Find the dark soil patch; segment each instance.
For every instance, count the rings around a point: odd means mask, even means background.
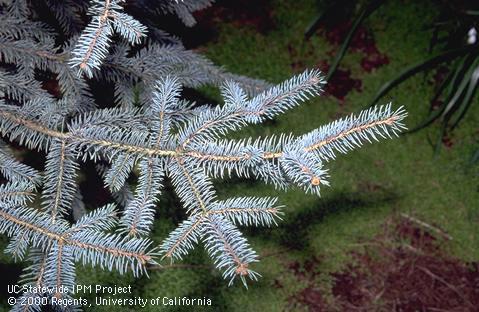
[[[361,66],[366,72],[370,72],[384,65],[389,64],[389,59],[386,54],[381,53],[377,47],[372,33],[364,26],[359,26],[352,39],[349,46],[349,49],[354,52],[358,52],[363,54],[363,57],[361,61]],[[338,22],[325,25],[322,29],[322,33],[329,42],[334,45],[337,46],[341,45],[346,37],[352,26],[352,20],[343,21],[339,20]]]
[[[376,45],[373,34],[366,27],[361,25],[357,29],[348,46],[348,52],[362,53],[361,65],[362,69],[367,72],[371,72],[380,67],[389,63],[389,59],[387,55],[380,52]],[[336,10],[336,13],[325,19],[319,29],[319,34],[323,36],[334,47],[328,54],[335,58],[340,47],[343,43],[352,26],[352,21],[351,8],[342,8],[344,11],[342,15],[338,12],[342,10]],[[338,67],[329,80],[325,91],[327,95],[333,96],[343,102],[346,95],[353,90],[361,91],[362,85],[361,80],[352,78],[350,70]],[[322,60],[317,66],[327,73],[330,67],[327,61]]]
[[[360,79],[356,79],[351,76],[351,72],[349,69],[337,68],[336,70],[329,80],[326,86],[325,91],[325,95],[334,96],[340,101],[344,102],[346,95],[353,90],[360,91],[362,90],[362,82]],[[325,73],[329,71],[330,65],[325,61],[321,61],[317,66]]]
[[[344,271],[331,274],[334,279],[331,299],[318,289],[315,277],[318,273],[314,267],[320,261],[315,258],[302,264],[292,263],[289,268],[298,279],[307,282],[308,286],[290,298],[291,305],[307,307],[311,311],[328,311],[332,310],[349,311],[479,311],[479,266],[477,262],[467,263],[449,256],[443,246],[448,235],[441,230],[417,220],[402,217],[387,223],[383,233],[371,241],[364,243],[364,252],[356,252],[352,254],[354,261]]]
[[[257,32],[264,34],[273,29],[275,25],[273,15],[273,8],[270,0],[239,0],[233,1],[223,0],[215,1],[215,5],[203,10],[194,13],[194,15],[201,24],[205,25],[209,24],[210,27],[214,28],[214,25],[223,22],[230,23],[238,27],[251,27]]]

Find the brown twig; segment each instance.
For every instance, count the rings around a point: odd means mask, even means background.
[[[408,215],[409,214],[401,213],[400,215],[407,220],[415,223],[423,227],[433,231],[438,234],[444,238],[448,240],[452,240],[454,238],[448,234],[444,231],[425,222],[413,217]]]

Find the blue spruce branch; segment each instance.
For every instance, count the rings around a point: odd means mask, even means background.
[[[282,191],[294,186],[317,196],[329,182],[328,164],[340,153],[346,153],[366,143],[394,137],[403,130],[406,113],[403,108],[393,109],[391,104],[375,107],[340,119],[299,136],[288,134],[233,140],[228,135],[247,126],[264,122],[290,110],[322,92],[325,82],[319,70],[308,70],[277,85],[228,73],[205,58],[184,48],[178,40],[158,29],[146,19],[144,25],[125,12],[120,0],[94,0],[90,6],[91,21],[81,33],[83,14],[88,2],[45,0],[46,5],[55,15],[66,39],[62,46],[56,46],[56,35],[51,28],[29,18],[32,13],[27,0],[0,5],[0,133],[7,143],[0,141],[0,175],[7,181],[0,183],[0,232],[11,238],[6,251],[18,260],[28,259],[32,263],[25,271],[23,284],[52,287],[63,285],[71,288],[75,283],[75,262],[136,275],[146,273],[149,266],[158,266],[157,258],[173,261],[181,260],[201,242],[229,285],[239,278],[246,286],[247,280],[256,280],[260,275],[252,269],[259,258],[240,231],[239,226],[274,226],[281,220],[283,213],[275,197],[236,197],[219,200],[212,180],[235,176],[260,180]],[[160,193],[165,179],[169,179],[186,213],[186,218],[156,247],[148,237],[155,221]],[[93,161],[106,187],[123,210],[119,211],[111,204],[87,212],[78,185],[79,162]],[[147,12],[175,13],[188,25],[194,24],[192,12],[210,5],[210,0],[163,1],[128,4],[128,8],[143,9]],[[218,85],[225,103],[216,106],[195,104],[182,98],[182,87],[197,87],[206,84]],[[7,144],[14,143],[47,154],[43,173],[18,161]],[[88,82],[101,82],[114,86],[116,108],[97,108]],[[59,95],[46,92],[36,77],[39,71],[51,74],[58,85]],[[144,45],[132,51],[129,45],[140,43],[147,30],[160,40],[145,40]],[[38,294],[26,292],[22,297],[50,296],[70,298],[70,294]],[[138,181],[134,187],[129,186],[129,177],[138,175]],[[41,310],[40,306],[17,307],[13,309]],[[42,200],[39,208],[34,205],[37,196]],[[113,33],[117,33],[121,39],[115,43]]]

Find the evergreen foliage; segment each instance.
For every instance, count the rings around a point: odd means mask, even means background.
[[[404,127],[402,121],[406,115],[402,107],[394,111],[389,103],[339,120],[300,136],[285,135],[237,140],[228,139],[227,134],[252,124],[259,124],[288,110],[321,93],[325,81],[318,70],[308,70],[276,86],[224,72],[206,59],[184,48],[178,40],[158,29],[147,20],[141,23],[124,11],[125,2],[116,0],[70,1],[43,1],[58,21],[56,25],[45,25],[38,13],[38,3],[25,0],[1,1],[0,50],[0,83],[1,87],[0,130],[4,142],[0,141],[0,172],[5,181],[0,186],[0,232],[12,238],[6,252],[20,260],[26,259],[32,263],[25,271],[23,284],[57,288],[64,286],[71,288],[75,283],[75,262],[140,275],[161,259],[179,260],[201,242],[230,285],[237,277],[246,285],[247,279],[256,280],[260,275],[251,268],[259,258],[236,226],[273,226],[280,219],[281,209],[276,198],[238,197],[221,200],[217,198],[212,179],[233,176],[262,180],[280,189],[296,186],[318,195],[322,186],[329,185],[326,164],[335,158],[336,153],[345,153],[367,142],[397,135]],[[170,180],[188,216],[160,245],[155,247],[149,236],[154,221],[160,192],[165,179]],[[78,175],[82,161],[94,161],[105,185],[118,202],[86,212],[78,186]],[[194,23],[191,12],[209,5],[211,1],[174,1],[132,1],[131,6],[151,12],[176,13],[188,26]],[[197,106],[181,97],[183,86],[194,87],[205,84],[220,85],[225,104],[217,106]],[[7,145],[13,143],[46,153],[46,162],[42,173],[17,160]],[[114,84],[117,107],[101,108],[95,103],[89,85],[98,82]],[[38,79],[39,74],[52,75],[59,84],[60,95],[52,95],[44,89]],[[70,294],[65,294],[55,290],[51,294],[25,293],[24,297],[47,296],[69,298]],[[139,182],[132,193],[127,180],[135,172]],[[32,305],[25,308],[36,312],[41,307]],[[87,25],[83,25],[86,14],[92,19]],[[40,197],[41,205],[34,204],[35,197]],[[154,34],[149,40],[146,32]]]

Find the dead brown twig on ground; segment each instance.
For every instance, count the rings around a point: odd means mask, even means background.
[[[400,215],[405,219],[411,222],[415,223],[436,233],[448,240],[453,240],[453,237],[442,230],[425,222],[420,220],[405,213],[401,213]]]

